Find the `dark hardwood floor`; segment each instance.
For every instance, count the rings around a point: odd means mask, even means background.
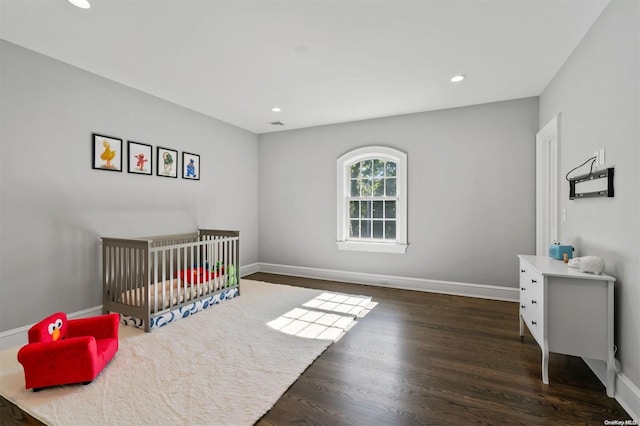
[[[299,424],[336,425],[465,425],[469,424],[496,425],[603,425],[606,419],[622,420],[631,418],[615,400],[606,396],[605,388],[580,358],[551,353],[549,367],[550,385],[543,385],[541,378],[541,350],[529,333],[519,338],[518,305],[514,303],[342,283],[258,273],[245,278],[371,296],[378,305],[341,339],[326,350],[287,391],[278,402],[257,424],[261,426]]]
[[[605,420],[622,420],[631,418],[615,400],[607,397],[603,386],[580,358],[551,353],[549,367],[550,385],[541,382],[541,351],[530,335],[520,338],[518,334],[518,305],[513,303],[409,291],[258,273],[244,278],[370,296],[377,305],[344,336],[324,352],[285,393],[271,410],[258,421],[256,425],[431,425],[603,425]],[[37,425],[42,424],[0,397],[0,417],[2,425],[24,424]],[[245,395],[238,398],[238,404],[251,395]]]

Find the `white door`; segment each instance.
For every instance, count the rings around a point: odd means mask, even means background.
[[[536,255],[548,256],[548,245],[558,240],[558,214],[559,204],[558,195],[559,191],[558,176],[558,130],[560,115],[558,114],[536,134]]]

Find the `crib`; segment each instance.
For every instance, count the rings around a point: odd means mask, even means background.
[[[120,314],[122,323],[144,329],[148,332],[240,295],[239,264],[239,231],[211,230],[201,229],[193,233],[130,239],[102,237],[102,250],[103,313],[115,312]]]

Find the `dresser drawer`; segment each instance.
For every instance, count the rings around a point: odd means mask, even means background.
[[[534,293],[530,293],[529,291],[521,292],[520,303],[520,313],[527,327],[536,340],[541,344],[543,339],[544,315],[542,302],[539,296]]]
[[[537,271],[533,270],[530,266],[520,261],[520,290],[523,291],[525,290],[537,293],[541,295],[543,294],[543,277]]]

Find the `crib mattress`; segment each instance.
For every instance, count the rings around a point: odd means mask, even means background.
[[[186,283],[177,279],[169,280],[159,283],[151,285],[150,298],[150,303],[151,313],[155,313],[158,310],[163,310],[179,304],[199,297],[205,294],[214,292],[217,284],[217,289],[224,284],[224,276],[219,280],[211,281],[195,285]],[[138,307],[143,305],[142,301],[143,287],[123,292],[117,302],[132,306]]]

